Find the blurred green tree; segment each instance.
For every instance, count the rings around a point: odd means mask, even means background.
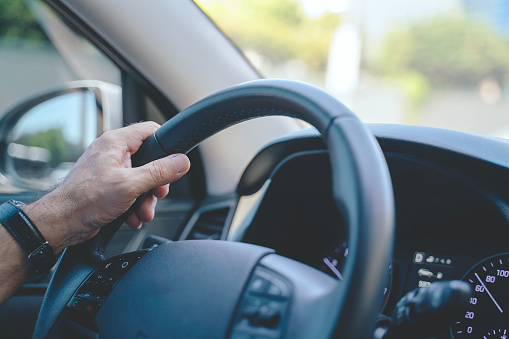
[[[205,11],[225,33],[229,37],[244,51],[253,50],[275,62],[297,59],[302,60],[310,69],[322,70],[326,68],[330,43],[333,35],[340,22],[340,14],[326,13],[316,18],[311,18],[306,15],[299,2],[292,0],[216,0],[202,7]]]
[[[416,72],[423,76],[431,85],[463,87],[477,86],[481,80],[489,77],[495,79],[501,84],[505,84],[509,79],[509,40],[505,37],[498,35],[493,28],[488,25],[457,16],[442,16],[415,23],[408,27],[396,30],[389,34],[381,46],[380,52],[375,60],[376,68],[385,75],[398,76]]]
[[[34,146],[43,148],[48,150],[51,154],[51,160],[49,161],[49,165],[52,169],[64,162],[68,161],[69,146],[65,139],[61,130],[56,128],[55,128],[25,136],[21,141],[21,143],[27,146]]]
[[[47,37],[34,18],[27,7],[25,1],[17,0],[0,0],[0,41],[12,43],[21,43],[26,42],[26,40],[39,42],[47,40]]]

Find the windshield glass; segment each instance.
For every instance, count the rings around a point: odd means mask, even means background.
[[[350,107],[365,122],[388,122],[432,126],[509,138],[509,102],[507,86],[509,79],[509,2],[497,0],[314,0],[197,0],[198,4],[239,48],[264,77],[274,77],[305,81],[324,88]]]

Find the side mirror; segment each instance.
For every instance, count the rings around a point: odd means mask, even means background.
[[[60,182],[67,174],[89,144],[106,130],[122,127],[122,107],[121,88],[117,85],[96,81],[80,81],[69,83],[65,88],[46,93],[31,99],[15,107],[6,113],[0,121],[0,170],[10,184],[22,188],[32,190],[45,190],[50,189]]]

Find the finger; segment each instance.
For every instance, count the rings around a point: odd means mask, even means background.
[[[157,131],[160,125],[156,123],[151,121],[147,121],[133,124],[110,132],[115,139],[121,139],[126,141],[130,153],[133,154],[137,151],[143,142],[144,141]]]
[[[141,220],[139,218],[136,213],[137,212],[134,212],[129,215],[129,216],[126,221],[125,221],[127,225],[133,229],[137,229],[141,228],[142,224]]]
[[[178,179],[184,175],[190,168],[190,160],[183,154],[175,154],[151,162],[145,165],[139,167],[125,170],[131,171],[130,179],[130,183],[129,183],[138,195],[162,185],[165,185]]]
[[[161,199],[165,198],[168,195],[169,191],[169,184],[164,185],[153,188],[151,192],[156,198]]]
[[[155,211],[155,207],[157,203],[157,199],[154,195],[150,194],[147,195],[147,196],[140,205],[137,210],[136,213],[141,222],[150,222],[154,217]]]

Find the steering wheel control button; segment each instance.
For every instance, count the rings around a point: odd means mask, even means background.
[[[67,305],[67,309],[74,314],[85,315],[85,319],[93,319],[101,305],[111,292],[115,286],[123,276],[148,250],[134,252],[115,257],[108,260],[99,265],[98,269],[92,272],[77,291],[75,295]]]
[[[101,267],[100,266],[100,271],[105,272],[112,272],[121,274],[127,272],[136,262],[142,258],[146,251],[141,252],[135,252],[122,255],[118,257],[113,258],[103,263]]]
[[[278,310],[271,307],[267,305],[264,305],[259,308],[256,311],[249,319],[249,323],[253,326],[263,326],[269,328],[275,328],[278,326],[281,319],[281,316]]]
[[[85,315],[90,318],[94,317],[98,311],[101,305],[97,303],[92,301],[83,299],[76,297],[75,297],[70,300],[66,307],[70,310],[78,312],[83,315]]]
[[[120,258],[114,262],[113,263],[112,267],[112,271],[118,273],[124,273],[128,271],[133,265],[134,264],[134,260],[130,258]]]
[[[257,269],[248,289],[250,293],[266,295],[266,296],[276,298],[285,299],[289,297],[289,287],[283,280],[276,277],[265,271],[266,270]]]
[[[87,281],[79,291],[79,293],[84,292],[89,292],[96,295],[102,296],[106,296],[111,291],[117,281],[118,282],[120,280],[120,276],[112,273],[106,273],[99,272],[92,274],[88,281]]]
[[[278,285],[271,284],[267,290],[267,294],[274,297],[281,297],[283,296],[283,292],[280,287],[276,286]]]
[[[109,261],[104,263],[103,264],[101,268],[101,271],[106,271],[106,272],[111,270],[114,264],[113,262]]]
[[[78,297],[96,302],[101,303],[104,301],[104,297],[88,292],[83,292],[85,293],[81,293],[77,294],[77,298]]]
[[[89,282],[95,282],[96,284],[102,282],[105,278],[105,274],[101,272],[96,272],[98,273],[94,273],[89,279]]]
[[[252,293],[264,293],[269,282],[268,279],[264,278],[264,277],[259,275],[255,275],[249,287],[249,291]]]
[[[235,319],[235,324],[230,339],[237,338],[248,338],[252,339],[267,338],[280,338],[283,331],[284,320],[291,294],[291,286],[281,277],[267,268],[261,267],[257,267],[249,283],[245,293],[239,310]]]
[[[289,298],[290,292],[288,285],[283,281],[280,279],[275,277],[271,277],[271,280],[270,280],[266,290],[266,294],[271,297],[285,299]]]
[[[254,318],[260,307],[261,306],[250,305],[246,305],[243,310],[243,316],[249,319]]]

